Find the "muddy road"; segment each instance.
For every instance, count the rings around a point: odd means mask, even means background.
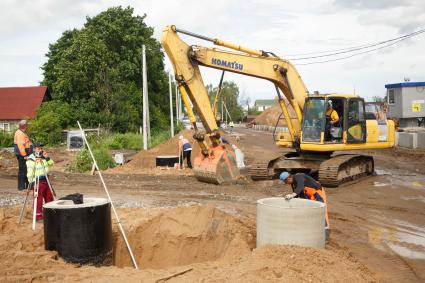
[[[378,175],[336,188],[327,188],[331,227],[331,234],[327,249],[347,252],[355,260],[365,265],[374,275],[379,282],[425,282],[425,152],[397,149],[367,152],[375,158],[375,167]],[[237,216],[244,216],[255,219],[256,201],[261,198],[281,195],[289,192],[289,188],[274,181],[253,182],[248,180],[236,185],[222,186],[200,183],[189,173],[184,175],[164,174],[119,174],[106,172],[104,176],[110,190],[113,199],[118,207],[171,207],[196,203],[212,205],[230,214]],[[54,171],[51,179],[59,196],[79,192],[87,196],[105,196],[104,192],[98,177],[85,174],[73,174]],[[270,133],[253,131],[246,129],[235,129],[240,137],[240,147],[244,151],[248,164],[259,154],[272,156],[280,151],[275,147]],[[22,202],[24,195],[16,191],[16,170],[0,170],[0,198],[12,199],[16,203]]]

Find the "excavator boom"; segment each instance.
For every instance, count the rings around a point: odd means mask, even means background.
[[[190,100],[197,112],[205,129],[206,133],[196,132],[194,136],[201,148],[201,155],[195,158],[194,165],[195,174],[199,180],[214,183],[221,183],[235,180],[239,174],[235,164],[233,153],[227,149],[220,141],[220,137],[216,120],[216,102],[211,106],[199,68],[200,65],[268,80],[275,84],[283,114],[288,123],[289,133],[287,140],[280,142],[291,148],[294,141],[299,139],[304,101],[308,93],[296,69],[287,61],[260,50],[256,50],[229,43],[219,39],[214,39],[199,35],[183,30],[178,29],[174,26],[167,26],[163,32],[161,42],[173,66],[175,77],[182,95],[184,104],[190,114],[192,112]],[[179,37],[178,32],[212,42],[216,45],[235,50],[236,52],[198,46],[190,46]],[[289,102],[297,115],[297,119],[290,119],[286,104],[279,90],[280,90]],[[190,122],[195,123],[193,113]]]

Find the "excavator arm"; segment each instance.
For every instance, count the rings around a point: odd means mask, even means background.
[[[234,168],[232,155],[228,153],[220,142],[220,136],[215,115],[210,103],[208,95],[198,66],[203,66],[259,78],[270,81],[275,85],[283,115],[287,123],[289,132],[288,140],[285,145],[289,147],[294,147],[295,142],[299,140],[301,133],[302,110],[308,92],[300,76],[293,65],[289,62],[269,53],[259,50],[255,50],[232,44],[218,39],[214,39],[178,29],[174,26],[167,26],[162,34],[161,43],[173,66],[175,77],[178,83],[185,107],[192,113],[191,101],[198,114],[205,129],[206,133],[196,132],[194,136],[201,148],[201,155],[195,159],[195,175],[200,179],[208,182],[221,183],[237,177],[238,172]],[[178,32],[212,42],[216,45],[235,50],[231,51],[199,46],[190,46],[179,37]],[[282,92],[296,113],[296,119],[291,119],[284,99],[281,94]],[[193,113],[190,117],[192,124],[194,119]],[[205,136],[209,137],[209,143]]]

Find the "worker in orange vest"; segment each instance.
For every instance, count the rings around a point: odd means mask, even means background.
[[[18,190],[22,190],[26,189],[28,185],[27,174],[26,159],[27,161],[29,155],[32,154],[33,150],[32,142],[31,141],[26,133],[27,127],[27,120],[21,120],[18,124],[19,127],[14,136],[14,152],[17,158],[18,162]]]
[[[286,184],[291,185],[293,193],[285,195],[285,199],[288,200],[297,197],[321,202],[326,204],[326,208],[325,217],[326,225],[325,230],[327,238],[329,234],[329,222],[327,206],[327,198],[324,189],[319,182],[315,180],[311,177],[303,173],[297,173],[292,175],[287,172],[282,172],[279,177],[280,180]]]

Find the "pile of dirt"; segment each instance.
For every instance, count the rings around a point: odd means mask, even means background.
[[[193,138],[194,131],[186,129],[180,132],[166,142],[148,150],[141,150],[140,152],[133,156],[132,160],[123,166],[117,167],[108,171],[112,173],[134,173],[141,169],[152,171],[153,168],[155,172],[147,172],[150,173],[164,173],[168,173],[164,170],[158,171],[160,170],[155,169],[157,156],[164,156],[168,155],[179,156],[178,148],[179,136],[181,135],[191,143],[192,147],[192,152],[191,157],[192,165],[194,158],[200,153],[200,148],[197,142]],[[227,135],[224,131],[220,131],[221,135],[225,137],[230,143],[236,143],[235,139]],[[190,173],[184,170],[179,172],[181,174],[186,175]]]
[[[33,232],[30,226],[31,220],[29,214],[20,227],[17,223],[20,207],[0,208],[0,277],[2,282],[90,282],[97,281],[120,282],[152,282],[175,275],[170,281],[187,282],[275,282],[370,282],[375,281],[369,270],[343,253],[333,251],[299,247],[270,245],[255,249],[255,220],[233,216],[213,207],[195,205],[170,209],[119,209],[119,213],[126,230],[140,269],[133,269],[127,252],[115,224],[113,226],[115,242],[115,266],[102,267],[82,266],[66,263],[54,252],[44,250],[42,224],[37,223],[37,230]],[[180,276],[175,274],[183,272]]]
[[[108,170],[110,172],[114,173],[118,173],[122,172],[129,173],[136,171],[139,169],[151,169],[155,168],[156,164],[156,157],[162,155],[169,155],[178,156],[179,152],[178,147],[179,136],[181,135],[185,138],[189,140],[192,145],[192,162],[195,154],[199,153],[199,148],[194,139],[193,140],[193,135],[194,131],[185,129],[180,132],[173,137],[162,144],[158,145],[152,149],[139,151],[136,155],[134,155],[131,161],[121,166]]]
[[[255,246],[255,222],[246,219],[242,220],[228,214],[214,207],[194,205],[186,207],[179,207],[169,210],[161,211],[156,215],[146,219],[141,219],[140,212],[135,212],[140,216],[134,218],[132,225],[134,228],[129,231],[128,237],[132,245],[137,261],[145,268],[161,269],[170,267],[214,260],[224,257],[232,257],[249,253]],[[115,249],[115,265],[120,267],[132,265],[125,245],[121,238],[117,238]]]
[[[282,112],[279,104],[277,104],[262,112],[260,115],[258,115],[252,123],[258,125],[262,125],[275,126],[277,121],[278,121],[279,117]],[[285,102],[288,109],[289,115],[291,119],[297,119],[296,116],[295,112],[289,102]],[[285,127],[287,124],[285,119],[284,118],[283,113],[279,121],[278,126]]]

